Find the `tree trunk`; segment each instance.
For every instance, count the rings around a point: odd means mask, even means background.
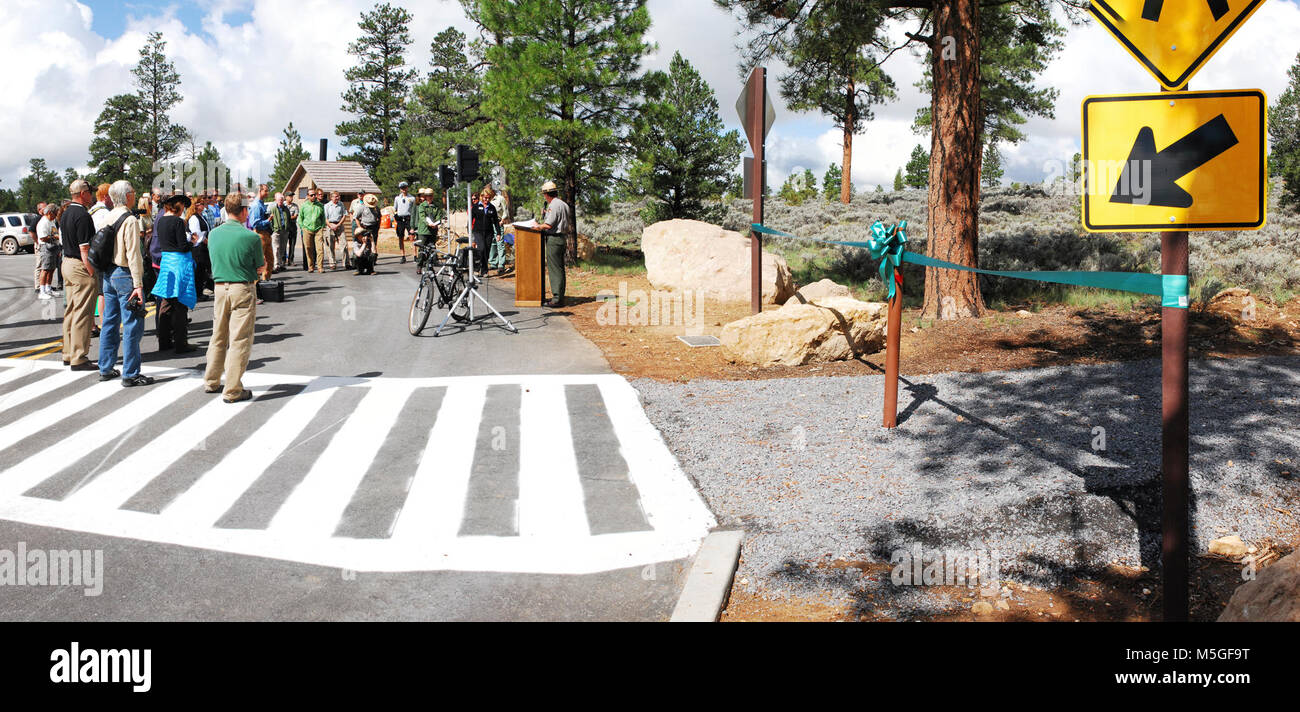
[[[853,128],[856,123],[856,109],[854,101],[855,85],[851,78],[848,83],[846,94],[846,106],[843,135],[842,172],[840,200],[844,204],[849,204],[851,200],[851,177]]]
[[[935,0],[934,22],[932,115],[933,119],[928,191],[927,254],[932,257],[971,267],[977,266],[979,176],[980,164],[980,48],[978,0]],[[927,318],[960,318],[981,316],[985,309],[976,274],[957,270],[926,268],[923,316]]]

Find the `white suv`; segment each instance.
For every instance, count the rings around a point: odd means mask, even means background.
[[[31,213],[5,213],[0,215],[0,252],[6,255],[16,255],[21,249],[30,252],[35,252],[35,231],[39,216]]]

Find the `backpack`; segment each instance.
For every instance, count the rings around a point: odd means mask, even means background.
[[[115,223],[100,228],[91,239],[88,256],[92,265],[97,271],[105,273],[111,272],[116,266],[115,261],[116,234],[125,219],[132,216],[132,212],[126,211]]]

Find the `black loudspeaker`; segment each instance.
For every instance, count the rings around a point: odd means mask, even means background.
[[[455,153],[456,171],[456,178],[458,182],[468,182],[479,177],[479,157],[477,151],[466,145],[457,145]]]
[[[444,165],[439,168],[439,180],[441,187],[444,191],[453,188],[456,182],[456,176],[454,170],[449,166]]]

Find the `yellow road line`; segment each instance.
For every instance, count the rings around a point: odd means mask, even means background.
[[[39,353],[23,357],[24,359],[33,360],[41,358],[62,350],[62,342],[60,341],[57,345]]]
[[[62,340],[52,342],[18,353],[5,357],[13,359],[22,358],[39,351],[44,351],[53,347],[62,347]]]

